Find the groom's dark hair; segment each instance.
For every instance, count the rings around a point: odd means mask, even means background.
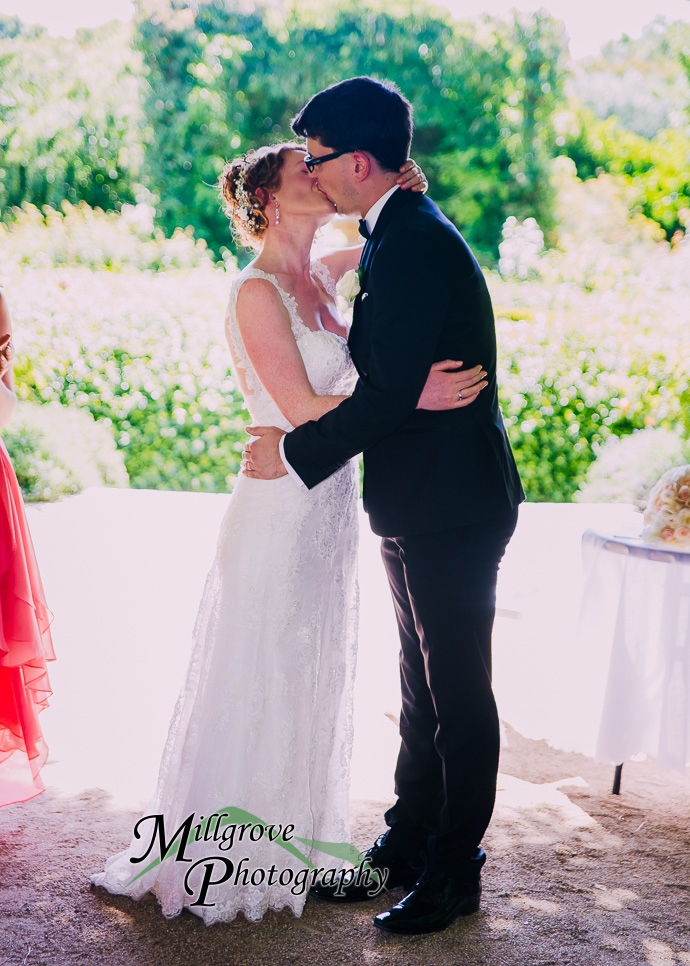
[[[363,76],[340,82],[316,94],[293,120],[292,129],[298,136],[318,138],[321,143],[338,151],[367,151],[385,170],[398,171],[409,156],[412,134],[412,107],[394,84]]]

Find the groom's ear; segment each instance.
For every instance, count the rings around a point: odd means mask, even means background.
[[[372,173],[372,161],[368,154],[364,152],[356,151],[352,153],[354,166],[353,170],[354,180],[360,182],[365,180]]]

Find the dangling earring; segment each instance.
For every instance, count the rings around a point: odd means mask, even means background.
[[[280,222],[280,212],[278,200],[274,196],[275,212],[275,223],[277,226]]]

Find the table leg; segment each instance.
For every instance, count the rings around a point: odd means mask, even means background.
[[[618,795],[620,794],[622,771],[623,763],[616,765],[612,790],[612,794]]]

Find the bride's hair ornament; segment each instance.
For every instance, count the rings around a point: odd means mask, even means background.
[[[245,186],[246,175],[247,171],[247,160],[246,156],[242,160],[242,165],[235,184],[236,215],[244,222],[248,222],[254,207]]]
[[[264,233],[269,225],[269,219],[266,209],[272,193],[280,189],[282,170],[286,154],[291,150],[304,150],[304,146],[296,143],[285,143],[258,148],[225,164],[219,180],[219,187],[225,210],[237,239],[243,246],[260,249]]]

